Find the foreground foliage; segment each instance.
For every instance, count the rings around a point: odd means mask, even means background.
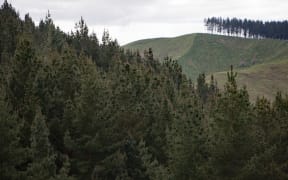
[[[0,44],[1,62],[0,73],[0,144],[0,179],[57,179],[61,180],[84,179],[219,179],[288,179],[288,97],[278,93],[274,101],[270,102],[264,98],[258,98],[255,104],[251,104],[245,87],[239,88],[236,81],[237,74],[232,69],[227,75],[227,82],[223,92],[219,92],[213,76],[210,83],[206,83],[204,73],[199,76],[195,85],[182,74],[181,67],[174,61],[167,59],[162,63],[154,60],[152,49],[146,50],[143,57],[130,51],[124,52],[115,41],[110,39],[108,32],[104,32],[101,44],[94,34],[90,35],[87,27],[82,17],[74,33],[66,34],[55,27],[49,13],[39,26],[35,26],[29,15],[25,15],[25,20],[21,20],[10,4],[5,1],[0,10],[1,39]]]

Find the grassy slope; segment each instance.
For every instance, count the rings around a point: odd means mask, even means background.
[[[149,39],[136,41],[128,44],[124,46],[124,48],[134,50],[139,50],[142,54],[145,49],[151,48],[153,49],[154,57],[159,58],[157,59],[162,59],[165,57],[171,57],[175,59],[179,59],[180,58],[189,51],[193,44],[193,41],[196,35],[197,34],[192,34],[190,35],[185,35],[174,38],[163,38]]]
[[[193,45],[188,52],[179,58],[179,62],[182,66],[184,71],[187,75],[193,79],[197,77],[199,73],[204,72],[208,74],[221,71],[228,71],[230,66],[238,67],[243,66],[248,67],[257,64],[269,62],[273,61],[278,60],[288,59],[288,41],[283,41],[267,39],[258,40],[224,36],[203,34],[198,34],[194,39]]]
[[[154,56],[160,59],[169,56],[177,60],[182,65],[184,73],[195,80],[199,73],[205,72],[207,74],[215,74],[220,86],[223,84],[226,79],[226,73],[221,73],[223,72],[229,71],[231,63],[239,72],[238,79],[240,84],[242,85],[246,84],[253,100],[258,95],[264,95],[271,99],[277,90],[286,91],[287,93],[288,85],[288,41],[275,40],[269,39],[247,39],[241,38],[207,34],[191,34],[172,38],[162,38],[142,40],[134,42],[123,47],[136,50],[137,48],[141,52],[151,47],[154,53]]]
[[[253,66],[248,68],[240,69],[236,70],[237,74],[237,81],[240,87],[246,85],[250,96],[253,102],[256,100],[257,96],[264,96],[271,100],[273,99],[279,89],[284,93],[288,93],[288,60],[283,61],[276,61],[268,63]],[[223,87],[226,81],[227,77],[227,72],[219,72],[214,74],[214,75],[217,80],[219,87]]]

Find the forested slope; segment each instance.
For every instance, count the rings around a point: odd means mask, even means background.
[[[0,179],[42,180],[68,180],[77,179],[108,180],[133,179],[137,180],[164,179],[287,179],[288,140],[288,97],[279,92],[271,102],[264,98],[258,99],[254,105],[250,103],[247,89],[237,86],[236,75],[232,68],[229,72],[223,91],[219,91],[213,78],[206,84],[205,75],[199,75],[196,84],[187,79],[177,62],[167,59],[161,63],[154,59],[151,49],[142,56],[138,53],[127,52],[120,48],[117,41],[110,39],[108,31],[104,32],[101,43],[94,34],[89,34],[89,30],[82,17],[76,25],[76,29],[70,34],[66,34],[54,25],[49,13],[37,26],[27,14],[23,21],[11,5],[6,0],[0,9],[0,117]]]

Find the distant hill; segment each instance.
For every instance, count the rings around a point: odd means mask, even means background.
[[[162,38],[148,39],[136,41],[128,44],[123,47],[125,48],[135,50],[139,49],[138,50],[143,53],[145,49],[151,48],[153,49],[154,57],[155,57],[161,60],[162,59],[167,56],[172,57],[175,59],[179,59],[180,58],[190,50],[193,45],[193,41],[197,34],[188,34],[190,35],[185,35],[173,38]]]
[[[236,70],[238,74],[237,77],[237,81],[240,86],[246,85],[250,96],[252,101],[255,101],[257,96],[264,96],[272,101],[277,91],[281,90],[283,92],[288,93],[288,60],[283,61],[278,61],[266,63],[261,64],[250,67]],[[214,74],[215,79],[217,79],[218,86],[222,88],[226,81],[227,77],[227,72],[219,72]]]
[[[168,56],[177,60],[182,65],[184,73],[194,80],[197,78],[198,74],[204,72],[207,74],[217,74],[216,77],[221,82],[223,79],[223,73],[229,70],[230,65],[233,65],[239,73],[238,80],[245,84],[246,80],[250,87],[251,96],[256,96],[257,92],[266,96],[272,96],[277,89],[287,91],[284,84],[288,84],[287,76],[288,74],[288,41],[268,39],[248,39],[228,36],[207,34],[190,34],[172,38],[159,38],[142,40],[130,43],[122,47],[134,50],[138,49],[141,52],[151,47],[153,50],[154,56],[160,59]],[[273,91],[269,91],[265,86],[272,86]]]

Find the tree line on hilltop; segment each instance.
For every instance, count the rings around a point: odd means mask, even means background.
[[[230,18],[214,17],[210,17],[212,18],[207,18],[204,20],[205,26],[206,26],[208,31],[212,33],[217,33],[230,35],[234,35],[243,37],[256,38],[269,38],[287,40],[288,38],[288,22],[287,20],[281,21],[268,21],[254,20],[246,19]]]

